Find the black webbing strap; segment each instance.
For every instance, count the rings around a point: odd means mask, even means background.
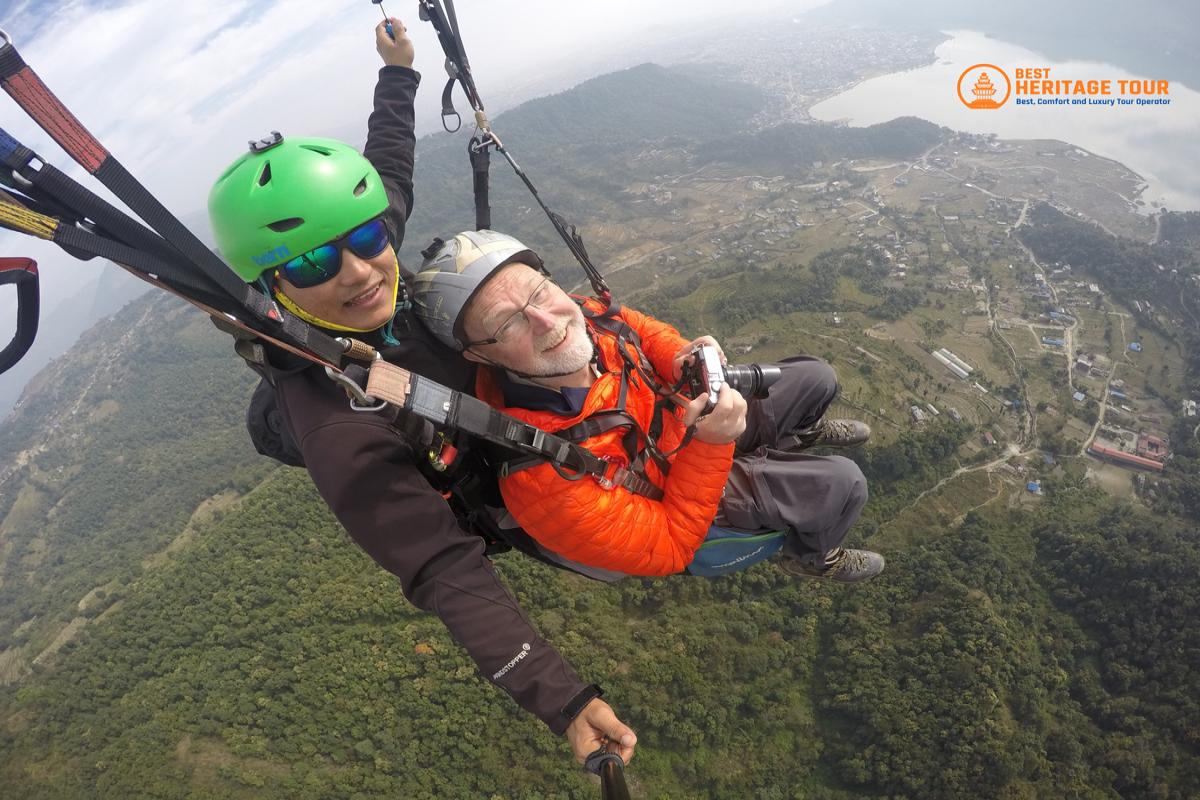
[[[118,210],[89,190],[75,182],[55,167],[46,163],[29,150],[29,157],[22,163],[13,163],[17,158],[6,159],[5,163],[31,185],[33,199],[58,206],[60,213],[53,214],[60,219],[66,218],[81,222],[88,221],[93,222],[98,232],[110,238],[153,255],[163,260],[180,261],[178,252],[157,234]],[[36,158],[42,165],[36,169],[31,162]]]
[[[623,488],[630,492],[654,501],[662,501],[664,492],[646,478],[638,474],[631,468],[608,469],[613,473],[612,477],[604,477],[594,476],[603,487],[610,489],[618,487]],[[525,456],[511,459],[500,464],[500,476],[504,477],[546,463],[546,459],[534,456]],[[577,480],[590,472],[578,473],[574,475],[565,474],[556,468],[561,476],[569,480]]]
[[[446,68],[449,79],[442,96],[442,121],[447,131],[455,132],[461,124],[461,119],[453,107],[451,96],[454,83],[458,81],[475,112],[476,122],[482,133],[478,135],[479,144],[475,146],[483,151],[492,146],[502,154],[530,192],[585,273],[599,299],[606,304],[611,302],[611,291],[597,268],[592,263],[576,227],[551,210],[541,198],[535,186],[490,127],[482,101],[475,85],[459,29],[452,0],[440,0],[419,0],[420,19],[432,23],[446,58]],[[480,207],[479,189],[480,181],[476,178],[476,207]],[[447,121],[452,115],[458,122],[452,130]],[[486,190],[486,172],[482,183]],[[473,171],[476,167],[473,157],[472,163]]]
[[[16,330],[11,340],[0,352],[0,373],[7,371],[21,359],[33,344],[37,331],[39,316],[38,272],[36,262],[27,258],[0,258],[0,285],[11,284],[15,286],[18,301]]]
[[[66,249],[80,251],[131,267],[139,272],[155,277],[178,291],[192,295],[205,304],[227,313],[240,310],[239,306],[221,289],[203,276],[180,268],[177,264],[162,260],[155,256],[116,241],[111,240],[77,227],[60,225],[55,232],[52,241]]]
[[[453,428],[514,453],[518,458],[500,465],[501,475],[509,474],[511,462],[514,467],[529,457],[533,463],[550,463],[563,478],[575,481],[589,475],[607,488],[620,486],[655,500],[662,500],[662,492],[647,480],[597,456],[581,446],[497,410],[483,401],[387,363],[372,363],[370,379],[367,384],[370,395],[425,418],[436,424]]]
[[[451,77],[445,85],[441,98],[441,115],[444,128],[448,133],[456,133],[461,127],[461,117],[453,106],[452,93],[457,78]],[[454,127],[451,128],[448,120],[452,118],[455,120]],[[447,66],[448,72],[451,67]]]
[[[468,146],[472,168],[473,180],[473,192],[475,204],[476,230],[490,229],[491,223],[489,193],[489,181],[490,153],[479,137],[473,137]]]
[[[616,338],[619,352],[623,360],[635,370],[657,394],[665,394],[668,387],[654,376],[654,369],[643,351],[640,336],[627,322],[617,316],[621,310],[620,304],[615,301],[610,302],[603,312],[597,313],[590,310],[582,302],[578,301],[585,316],[594,327]],[[629,356],[629,349],[626,344],[632,345],[634,356]]]
[[[646,441],[646,447],[638,451],[636,459],[631,459],[631,464],[640,471],[644,462],[644,456],[649,456],[664,475],[669,474],[671,467],[670,457],[679,451],[691,441],[695,433],[694,426],[687,428],[678,447],[666,454],[657,445],[663,429],[663,416],[672,404],[667,397],[675,394],[675,388],[667,386],[657,378],[653,367],[642,349],[640,336],[628,323],[618,317],[622,306],[614,301],[601,313],[593,312],[580,302],[581,307],[590,324],[596,329],[615,338],[618,351],[623,361],[623,369],[636,371],[658,397],[653,410],[649,430],[637,429]],[[632,346],[633,356],[629,351]]]
[[[620,427],[631,426],[636,426],[637,422],[625,411],[617,408],[598,412],[564,429],[557,431],[557,435],[574,443],[580,443],[590,438]]]
[[[138,181],[120,163],[110,156],[93,173],[97,179],[127,205],[176,250],[210,280],[220,286],[228,295],[259,315],[266,317],[270,311],[259,300],[263,299],[262,294],[247,284],[175,217]]]
[[[0,86],[79,164],[108,188],[182,257],[194,271],[198,271],[235,301],[243,314],[248,313],[264,328],[264,335],[283,338],[320,359],[340,367],[344,350],[335,340],[280,308],[274,301],[245,283],[175,217],[111,155],[49,89],[25,62],[7,37],[0,39]]]
[[[454,108],[451,95],[455,81],[460,84],[476,116],[477,121],[483,118],[484,108],[474,83],[469,64],[458,29],[457,20],[452,0],[435,0],[419,0],[419,18],[432,23],[446,58],[446,70],[449,78],[442,95],[442,119],[444,128],[449,132],[456,132],[461,126],[461,118]],[[452,117],[456,120],[455,128],[451,128],[447,121]]]

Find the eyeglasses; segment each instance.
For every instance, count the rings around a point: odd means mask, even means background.
[[[524,311],[531,307],[544,311],[554,301],[554,295],[551,289],[552,285],[550,278],[544,278],[534,289],[525,303],[499,326],[490,338],[464,343],[464,349],[477,346],[501,343],[516,336],[524,330],[528,330],[530,323]]]
[[[312,249],[284,263],[279,269],[283,276],[297,288],[309,288],[328,281],[337,275],[341,267],[341,251],[345,247],[360,258],[367,259],[377,256],[390,244],[386,225],[381,217],[376,217],[332,241]]]

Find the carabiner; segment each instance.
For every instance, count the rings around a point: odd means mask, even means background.
[[[335,370],[327,365],[325,371],[328,377],[342,388],[350,397],[350,407],[356,411],[366,411],[371,412],[383,410],[388,405],[386,401],[379,400],[365,392],[363,388],[341,372]]]

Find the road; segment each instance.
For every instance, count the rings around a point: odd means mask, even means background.
[[[1104,422],[1109,396],[1110,388],[1121,362],[1114,360],[1112,367],[1107,377],[1100,401],[1100,406],[1097,420],[1089,435],[1080,449],[1079,455],[1083,456],[1094,441],[1101,426]],[[1126,315],[1120,312],[1108,312],[1118,317],[1121,330],[1121,343],[1122,361],[1128,359],[1128,343],[1124,320]]]
[[[916,506],[927,496],[937,491],[951,481],[965,474],[982,470],[992,470],[1016,457],[1022,457],[1034,454],[1039,451],[1035,448],[1022,450],[1017,446],[1011,444],[1005,448],[1004,455],[983,464],[969,467],[959,467],[954,472],[940,480],[931,487],[921,492],[913,501],[896,513],[893,517],[883,524],[885,526]]]

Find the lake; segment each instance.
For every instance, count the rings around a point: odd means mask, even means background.
[[[950,38],[935,50],[936,60],[931,65],[864,81],[849,90],[811,107],[812,117],[827,121],[844,120],[855,126],[867,126],[910,114],[956,130],[995,134],[1008,139],[1058,139],[1120,162],[1144,177],[1148,185],[1142,196],[1151,212],[1155,203],[1177,211],[1200,210],[1200,93],[1171,80],[1169,106],[1016,105],[1013,99],[996,110],[968,109],[958,98],[956,88],[959,75],[966,69],[980,63],[997,64],[1013,79],[1015,67],[1051,67],[1050,77],[1058,79],[1111,79],[1115,96],[1118,80],[1172,79],[1171,75],[1136,75],[1107,63],[1078,61],[1056,62],[1014,43],[1002,41],[971,31],[948,31]]]

